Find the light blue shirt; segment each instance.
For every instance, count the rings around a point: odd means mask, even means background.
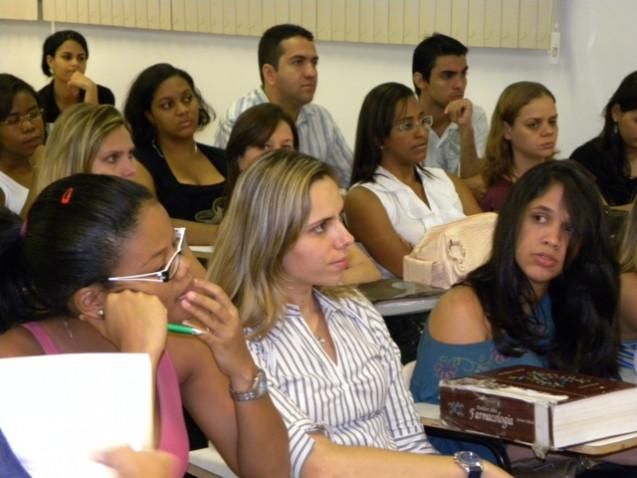
[[[427,166],[443,168],[447,172],[460,176],[460,166],[461,146],[459,129],[457,123],[451,122],[440,137],[431,128],[429,131],[427,154],[425,162]],[[489,127],[485,111],[480,106],[474,105],[472,117],[472,122],[476,152],[479,158],[483,158],[486,145],[486,141]]]
[[[301,108],[296,122],[296,126],[299,137],[299,151],[321,160],[333,167],[339,178],[341,187],[347,187],[350,181],[352,165],[352,152],[329,112],[324,107],[314,104],[306,104]],[[213,145],[225,149],[232,129],[239,115],[252,106],[269,102],[262,88],[259,87],[251,91],[246,95],[233,103],[220,120],[214,138]]]

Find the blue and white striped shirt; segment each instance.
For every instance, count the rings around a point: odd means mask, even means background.
[[[314,104],[306,104],[301,108],[296,123],[297,130],[299,137],[299,151],[321,160],[325,162],[334,168],[340,180],[341,187],[347,187],[350,181],[352,165],[352,153],[338,127],[330,114],[324,107]],[[251,91],[246,95],[233,103],[220,120],[214,138],[213,145],[225,149],[232,129],[239,115],[250,107],[270,101],[260,87]]]
[[[248,343],[256,363],[267,372],[270,395],[288,428],[293,477],[300,476],[303,465],[312,451],[314,443],[308,433],[321,432],[334,443],[341,445],[360,446],[419,453],[436,453],[427,439],[414,406],[413,400],[402,380],[399,350],[390,337],[383,319],[368,301],[362,297],[354,299],[331,299],[315,290],[315,295],[323,311],[337,355],[337,361],[333,362],[309,328],[295,305],[288,305],[286,315],[263,340]]]

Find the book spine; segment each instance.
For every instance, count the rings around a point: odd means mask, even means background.
[[[546,432],[540,434],[544,436],[536,436],[536,430],[548,430],[549,424],[543,423],[548,417],[548,413],[538,413],[539,423],[536,423],[536,404],[505,397],[500,397],[461,389],[442,386],[440,390],[440,411],[441,417],[445,423],[459,429],[466,429],[497,436],[514,441],[536,444],[547,440]]]

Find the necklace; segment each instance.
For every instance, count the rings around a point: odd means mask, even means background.
[[[72,332],[67,318],[64,318],[63,321],[63,325],[67,335],[70,339],[73,339],[74,337]]]
[[[166,159],[162,151],[156,142],[155,138],[152,139],[151,145],[160,158],[165,159]],[[194,142],[193,149],[195,154],[199,153],[198,152],[198,147],[196,142]]]

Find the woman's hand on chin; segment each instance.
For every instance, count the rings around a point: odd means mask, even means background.
[[[106,298],[102,314],[98,317],[85,317],[85,319],[122,352],[143,353],[149,353],[153,359],[159,359],[165,347],[167,332],[167,312],[165,307],[158,297],[137,291],[124,290],[119,292],[109,293]]]
[[[194,319],[204,326],[193,324],[205,331],[203,335],[197,337],[206,343],[211,350],[220,369],[229,378],[234,390],[243,390],[250,387],[256,374],[256,367],[248,349],[239,316],[239,312],[225,292],[218,286],[208,281],[200,279],[195,279],[194,290],[189,291],[182,299],[182,307],[191,314]]]

